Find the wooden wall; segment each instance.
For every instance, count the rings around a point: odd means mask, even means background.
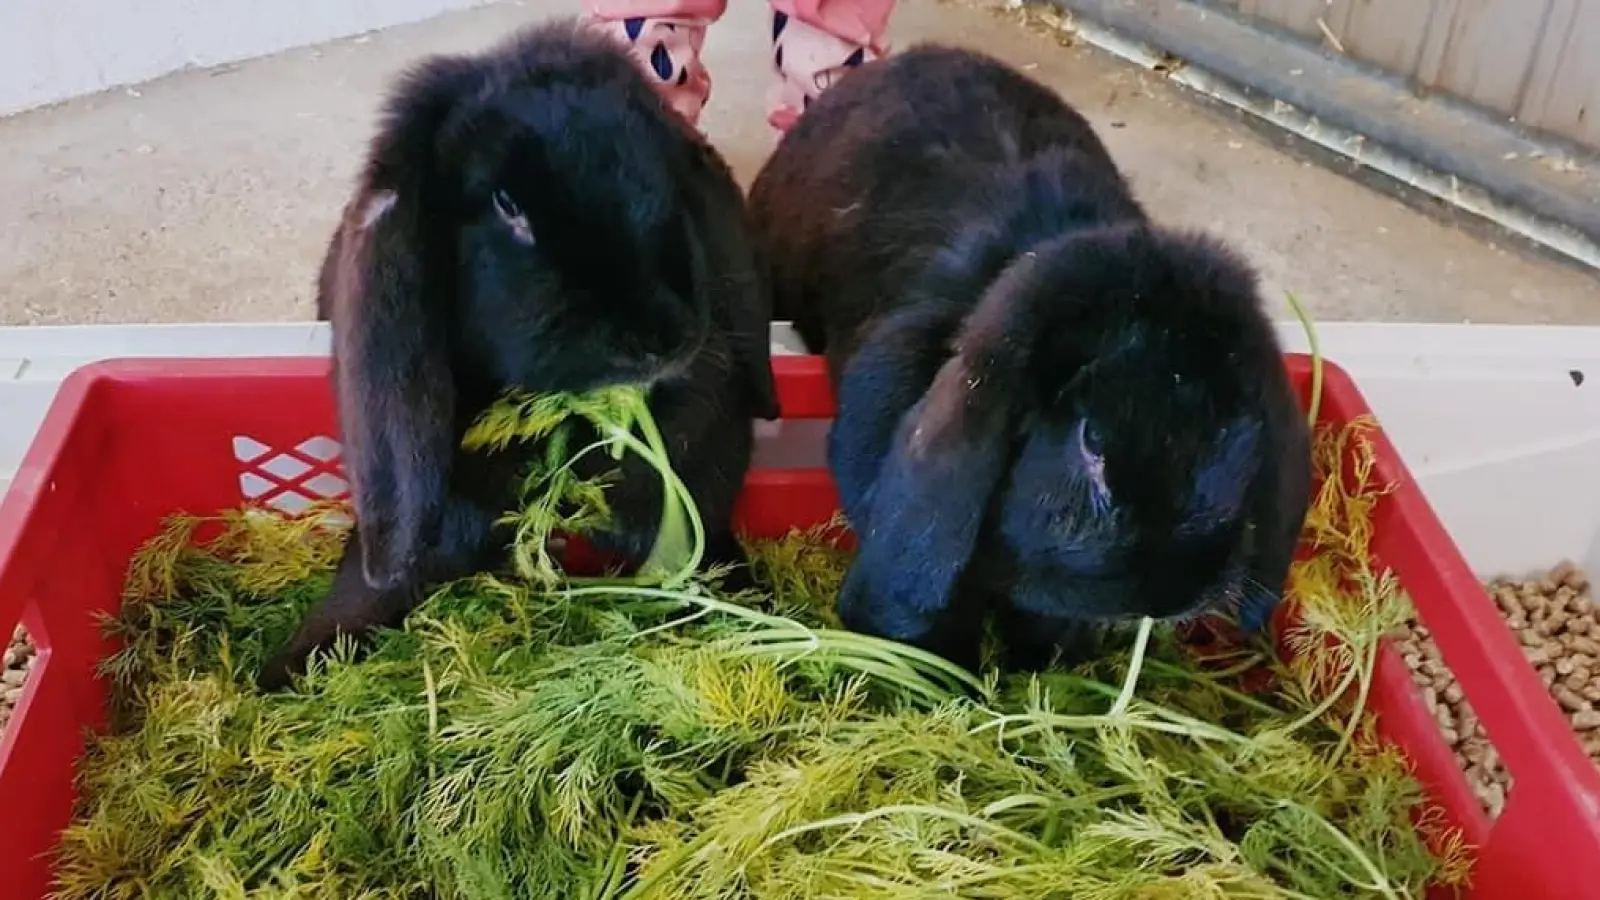
[[[1517,122],[1600,150],[1600,0],[1207,0],[1213,5],[1229,8],[1263,23],[1275,25],[1411,80],[1420,87],[1448,93]]]

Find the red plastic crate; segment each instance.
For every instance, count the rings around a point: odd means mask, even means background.
[[[120,360],[89,365],[66,379],[0,510],[0,631],[24,622],[39,645],[39,659],[0,747],[0,897],[34,900],[46,893],[57,835],[72,814],[74,765],[83,748],[83,729],[103,726],[106,689],[93,670],[109,649],[93,615],[117,607],[128,559],[171,512],[211,513],[252,501],[291,511],[343,490],[326,358],[207,360]],[[1492,824],[1480,810],[1397,653],[1381,655],[1372,702],[1386,734],[1404,749],[1446,816],[1478,849],[1473,898],[1600,898],[1600,775],[1588,760],[1495,610],[1386,438],[1375,432],[1379,479],[1400,485],[1378,508],[1373,549],[1407,589],[1515,779],[1504,813]],[[739,514],[743,531],[767,537],[833,516],[837,500],[825,470],[769,469],[751,472]],[[828,419],[832,413],[831,393],[820,358],[780,357],[774,361],[782,406],[787,419]],[[1363,398],[1342,369],[1326,364],[1321,417],[1338,424],[1369,412]],[[1293,354],[1286,362],[1303,397],[1309,386],[1309,359]]]

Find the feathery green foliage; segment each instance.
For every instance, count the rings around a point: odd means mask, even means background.
[[[663,498],[658,537],[640,572],[643,579],[659,577],[666,586],[682,585],[698,568],[704,543],[703,525],[688,491],[672,471],[666,447],[648,407],[646,391],[627,385],[602,388],[585,394],[509,395],[486,411],[463,436],[464,449],[498,451],[520,441],[544,441],[543,451],[525,479],[522,507],[506,516],[516,527],[514,563],[519,577],[553,585],[563,578],[542,537],[562,529],[582,533],[606,524],[611,513],[604,497],[604,480],[583,480],[575,471],[576,463],[591,452],[604,451],[615,461],[629,451],[641,457],[661,477]],[[596,441],[573,451],[571,421],[575,418],[588,422],[600,435]],[[635,426],[643,433],[643,440],[633,434]]]
[[[57,897],[413,898],[973,898],[1418,898],[1429,880],[1460,880],[1466,854],[1457,837],[1411,815],[1422,798],[1400,755],[1377,742],[1363,706],[1377,640],[1407,607],[1392,579],[1371,572],[1365,543],[1376,486],[1327,479],[1306,532],[1319,554],[1294,570],[1297,661],[1199,659],[1168,626],[1155,627],[1132,695],[1123,635],[1100,660],[1073,670],[978,680],[926,653],[839,629],[830,606],[849,556],[823,528],[750,545],[766,594],[721,595],[710,580],[663,565],[654,579],[564,579],[542,549],[551,529],[584,529],[605,520],[604,492],[569,477],[570,445],[535,468],[519,519],[515,577],[478,576],[446,586],[358,662],[344,645],[316,660],[295,693],[259,695],[252,674],[329,583],[343,532],[320,513],[290,521],[248,512],[176,520],[138,554],[114,631],[125,644],[105,665],[115,682],[116,727],[94,740],[81,768],[82,804],[63,841]],[[551,401],[525,402],[473,437],[486,448],[532,430],[554,437],[567,414],[585,415],[612,448],[659,450],[629,433],[639,406],[615,397],[583,410]],[[1318,464],[1326,471],[1364,448],[1360,428],[1318,435]],[[1323,702],[1329,684],[1357,687]]]

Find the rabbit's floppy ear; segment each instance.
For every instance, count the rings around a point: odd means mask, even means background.
[[[954,340],[954,354],[942,362],[925,393],[899,420],[875,479],[853,520],[861,546],[840,593],[840,613],[852,627],[863,627],[888,638],[910,642],[926,636],[949,607],[1012,455],[1014,423],[1027,397],[1022,379],[1027,366],[1028,342],[1018,338],[1017,303],[1010,287],[1014,274],[1008,271],[989,288],[979,306],[966,318]],[[866,385],[846,385],[841,395],[859,394]],[[852,414],[841,400],[839,420]]]
[[[726,166],[709,147],[701,147],[691,165],[692,174],[684,194],[686,212],[685,233],[690,256],[692,290],[703,293],[716,325],[728,330],[736,367],[743,372],[748,388],[751,415],[768,420],[777,419],[779,412],[771,366],[770,326],[772,313],[772,292],[764,269],[758,265],[741,191]]]
[[[481,65],[466,57],[434,56],[404,73],[383,107],[383,124],[371,145],[357,196],[347,207],[325,270],[318,304],[333,322],[335,379],[345,472],[350,481],[361,542],[363,578],[375,589],[395,588],[424,574],[428,550],[439,536],[455,446],[456,400],[448,347],[451,244],[454,238],[429,210],[447,190],[438,173],[437,144],[444,125],[485,80]]]
[[[446,341],[447,327],[443,305],[424,300],[426,256],[417,199],[400,191],[367,189],[349,206],[338,239],[338,256],[326,285],[335,328],[335,372],[345,471],[350,481],[363,554],[362,573],[368,584],[380,590],[395,587],[419,575],[426,547],[439,530],[454,450],[455,395]]]

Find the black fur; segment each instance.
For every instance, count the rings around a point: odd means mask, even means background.
[[[984,54],[925,44],[851,72],[823,94],[785,137],[751,189],[752,222],[774,286],[778,317],[792,319],[811,351],[826,354],[839,405],[829,440],[830,465],[861,548],[839,599],[840,615],[851,628],[921,645],[967,665],[976,665],[982,614],[996,611],[1013,664],[1036,668],[1093,634],[1092,623],[1143,616],[1184,617],[1225,602],[1238,602],[1247,628],[1260,627],[1277,601],[1309,501],[1309,439],[1251,268],[1217,240],[1152,224],[1089,123],[1048,89]]]
[[[320,276],[318,310],[334,331],[334,382],[357,521],[331,592],[259,678],[263,687],[280,687],[339,632],[360,636],[377,626],[398,624],[430,585],[498,564],[506,542],[492,522],[514,504],[516,484],[533,449],[467,454],[458,449],[465,428],[509,386],[535,392],[587,389],[613,383],[652,382],[650,401],[676,470],[692,492],[708,529],[709,565],[744,561],[729,524],[753,446],[751,419],[777,417],[769,354],[770,293],[754,262],[740,190],[720,155],[658,97],[619,45],[568,20],[529,29],[481,56],[432,57],[403,75],[390,96],[356,193],[330,246]],[[660,484],[655,472],[630,455],[610,496],[618,527],[595,544],[637,565],[651,547],[660,513]]]

